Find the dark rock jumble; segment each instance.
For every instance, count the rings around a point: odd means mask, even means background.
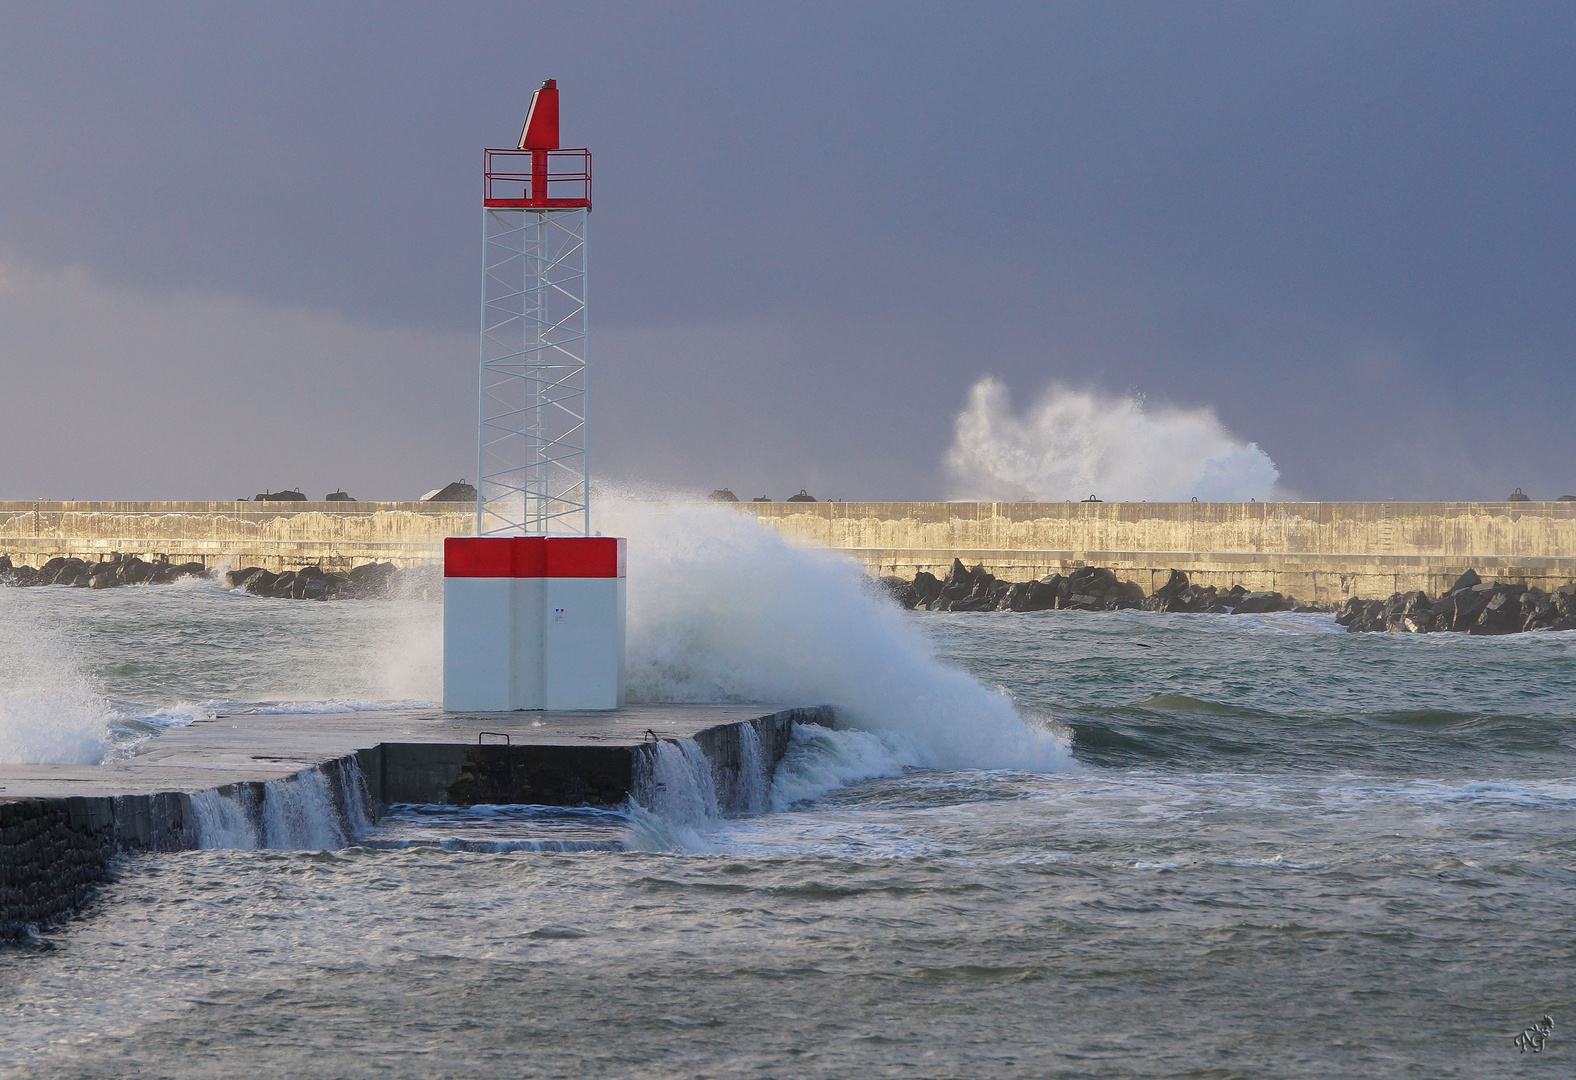
[[[1479,635],[1497,635],[1534,631],[1576,630],[1576,584],[1566,585],[1551,593],[1516,583],[1484,582],[1474,571],[1468,570],[1437,601],[1421,591],[1394,594],[1387,600],[1348,599],[1336,618],[1350,632],[1461,632]]]
[[[212,577],[201,562],[173,563],[163,557],[151,561],[114,553],[104,561],[90,562],[74,557],[56,557],[37,568],[13,563],[9,555],[0,555],[0,584],[22,587],[57,585],[97,589],[123,585],[166,584],[183,577]],[[326,571],[315,565],[276,574],[255,566],[225,573],[225,583],[260,596],[297,599],[378,598],[391,596],[400,573],[392,563],[369,563],[347,571]]]
[[[259,567],[250,567],[228,572],[225,576],[226,583],[254,595],[277,598],[324,600],[343,598],[381,598],[391,594],[398,574],[396,567],[390,563],[368,563],[346,572],[326,571],[316,566],[308,566],[278,574]]]
[[[1319,610],[1276,592],[1249,592],[1240,585],[1224,591],[1190,583],[1185,573],[1173,569],[1166,583],[1149,596],[1137,583],[1120,580],[1111,568],[1081,567],[1067,575],[1053,574],[1035,581],[1013,583],[999,580],[980,565],[970,569],[957,559],[944,580],[921,570],[911,582],[893,576],[881,579],[890,593],[903,607],[943,611],[1009,611],[1070,610],[1099,611],[1130,609],[1179,612],[1245,613]]]
[[[1184,572],[1172,569],[1166,582],[1148,596],[1137,583],[1123,581],[1109,568],[1082,567],[1065,576],[1054,573],[1036,581],[1012,583],[999,580],[979,565],[971,569],[955,558],[951,571],[942,579],[921,570],[912,581],[886,576],[880,581],[892,598],[904,608],[939,611],[1142,610],[1190,613],[1248,614],[1286,611],[1327,612],[1333,608],[1299,602],[1295,597],[1271,591],[1250,592],[1239,584],[1225,590],[1191,583]],[[1387,600],[1350,598],[1339,610],[1336,621],[1350,632],[1385,631],[1422,633],[1450,631],[1484,635],[1550,630],[1576,630],[1576,583],[1550,592],[1516,583],[1485,582],[1470,569],[1437,601],[1422,592],[1396,593]]]
[[[123,585],[148,584],[166,584],[185,576],[207,577],[207,569],[201,562],[173,563],[162,557],[149,562],[135,556],[124,558],[118,553],[112,553],[109,559],[92,563],[76,557],[58,557],[51,559],[39,568],[13,564],[9,555],[0,555],[0,584],[25,587],[55,585],[100,589]]]

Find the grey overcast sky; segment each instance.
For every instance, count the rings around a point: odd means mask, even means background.
[[[532,89],[549,76],[562,86],[564,144],[590,146],[597,162],[592,238],[594,466],[602,476],[779,498],[804,486],[823,499],[919,499],[947,494],[943,458],[972,385],[994,375],[1025,408],[1052,384],[1215,412],[1228,430],[1273,457],[1285,492],[1308,498],[1499,498],[1518,485],[1538,499],[1576,492],[1576,5],[1435,3],[1067,4],[9,4],[0,25],[0,498],[230,498],[284,485],[402,499],[474,471],[480,148],[513,142]]]

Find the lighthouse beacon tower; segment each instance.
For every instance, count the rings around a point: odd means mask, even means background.
[[[578,710],[617,708],[624,703],[625,619],[625,540],[591,534],[587,412],[586,237],[591,201],[591,152],[559,147],[559,94],[555,79],[535,91],[517,148],[484,150],[482,299],[476,536],[447,538],[444,557],[444,708],[449,711]]]

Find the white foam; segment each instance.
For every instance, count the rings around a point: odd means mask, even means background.
[[[900,737],[853,730],[835,730],[815,725],[795,725],[785,757],[778,765],[770,791],[769,803],[773,810],[782,811],[800,803],[815,799],[839,787],[875,778],[896,775],[917,758],[912,748],[904,746]]]
[[[767,808],[770,791],[770,768],[758,733],[752,723],[740,724],[740,769],[735,791],[736,811],[743,814],[758,814]]]
[[[332,850],[344,847],[348,838],[334,807],[327,782],[321,771],[312,768],[290,778],[266,783],[261,808],[265,848],[276,849]]]
[[[224,795],[215,790],[204,791],[190,797],[190,805],[194,814],[198,843],[201,848],[253,850],[263,845],[260,831],[254,822],[255,812],[248,789],[243,788],[234,795]]]
[[[657,742],[640,760],[631,805],[634,826],[630,846],[642,850],[677,848],[685,850],[710,850],[699,834],[714,826],[722,818],[711,764],[697,744],[690,739]]]
[[[260,800],[251,785],[242,785],[225,794],[211,789],[190,798],[200,848],[338,850],[372,829],[367,788],[358,766],[351,760],[326,770],[311,768],[289,777],[264,783]]]
[[[595,505],[598,530],[628,537],[628,680],[631,700],[650,702],[763,702],[835,705],[841,725],[894,735],[916,765],[950,768],[1001,767],[1046,770],[1076,769],[1065,742],[1048,731],[1025,724],[1003,692],[987,688],[961,670],[941,662],[918,629],[896,605],[872,592],[862,568],[844,555],[791,543],[774,530],[723,506],[696,502],[649,502],[603,495]]]
[[[1083,500],[1094,494],[1103,500],[1154,501],[1241,501],[1272,498],[1280,473],[1271,458],[1254,443],[1241,441],[1224,427],[1211,409],[1147,408],[1141,396],[1115,398],[1053,386],[1027,413],[1014,415],[1006,386],[992,378],[983,378],[971,389],[966,407],[955,419],[954,440],[945,458],[954,482],[954,498],[1004,500]]]

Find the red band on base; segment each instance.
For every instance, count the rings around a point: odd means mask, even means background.
[[[626,540],[613,537],[552,537],[529,536],[525,537],[446,537],[444,551],[444,577],[516,578],[621,578],[625,576]]]

